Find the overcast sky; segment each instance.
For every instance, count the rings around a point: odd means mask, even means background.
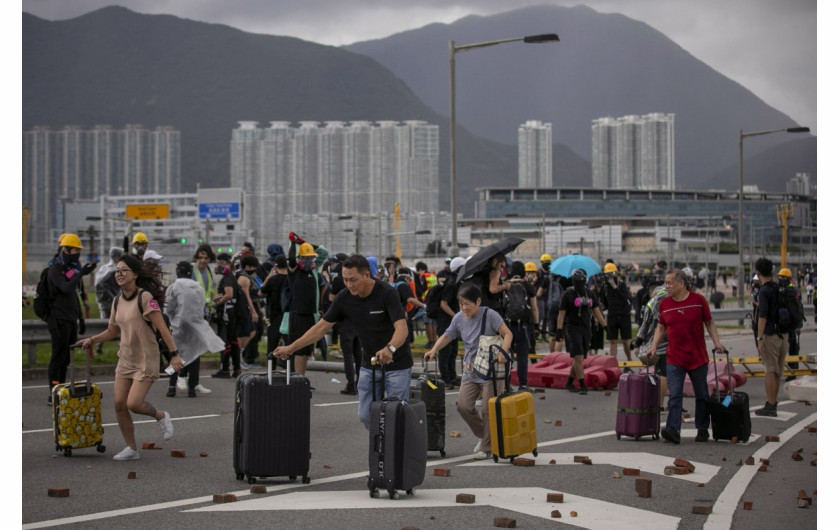
[[[435,22],[449,23],[469,14],[488,15],[532,4],[578,5],[583,4],[603,13],[619,12],[654,27],[699,59],[750,90],[766,102],[817,133],[817,0],[516,0],[308,0],[22,0],[23,10],[49,20],[73,18],[104,6],[118,4],[140,13],[175,15],[194,20],[225,24],[250,32],[291,36],[330,45],[341,45],[382,37]]]

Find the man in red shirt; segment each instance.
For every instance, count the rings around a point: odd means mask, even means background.
[[[685,272],[675,268],[665,276],[665,286],[669,296],[660,302],[658,325],[647,356],[654,355],[661,340],[666,332],[668,341],[666,353],[667,363],[666,371],[669,391],[668,414],[665,427],[661,432],[663,439],[676,444],[680,444],[680,435],[684,380],[687,373],[695,391],[695,423],[698,432],[695,442],[706,442],[709,438],[710,415],[707,407],[708,389],[706,381],[709,359],[706,346],[703,328],[707,330],[717,352],[724,352],[705,297],[691,291]]]

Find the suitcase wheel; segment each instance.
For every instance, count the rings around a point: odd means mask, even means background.
[[[306,476],[303,476],[302,479],[302,483],[305,484],[309,484],[311,481],[310,477]]]
[[[392,491],[394,492],[389,492],[389,495],[390,499],[394,500],[398,500],[400,498],[400,494],[396,491]]]
[[[295,481],[297,478],[297,476],[295,475],[290,475],[289,478],[290,481]]]
[[[412,488],[408,490],[407,489],[406,494],[411,496],[415,495],[415,492],[413,488]]]
[[[640,441],[640,435],[635,435],[634,437],[634,441]]]
[[[442,458],[446,456],[446,454],[445,450],[440,450],[440,453]]]
[[[244,474],[242,473],[236,473],[235,477],[237,479],[235,480],[240,480],[240,481],[244,479]]]
[[[536,457],[538,456],[538,450],[535,448],[532,452],[533,456]]]
[[[617,440],[621,440],[621,434],[616,434]]]
[[[499,459],[500,458],[496,455],[493,455],[493,459],[495,463],[498,463]]]
[[[373,498],[379,498],[380,495],[379,490],[375,489],[371,489],[373,490],[370,490],[370,497]]]
[[[654,439],[655,440],[659,440],[660,438],[659,434],[655,434],[653,435]]]
[[[255,484],[256,482],[256,478],[252,476],[248,476],[247,479],[248,484]]]
[[[68,447],[63,450],[63,456],[67,457],[71,457],[72,455],[72,449]]]
[[[105,446],[101,444],[97,444],[96,449],[96,451],[100,453],[104,453],[106,450],[106,446]]]

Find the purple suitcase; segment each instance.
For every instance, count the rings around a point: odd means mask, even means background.
[[[641,374],[628,373],[622,374],[619,380],[619,391],[616,420],[616,431],[617,439],[621,439],[621,435],[633,437],[637,441],[643,436],[651,435],[655,439],[659,439],[660,421],[660,381],[658,376],[649,371]]]

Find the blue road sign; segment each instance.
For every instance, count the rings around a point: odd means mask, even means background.
[[[217,203],[199,203],[199,218],[206,219],[240,219],[240,204],[237,202],[219,202]]]

